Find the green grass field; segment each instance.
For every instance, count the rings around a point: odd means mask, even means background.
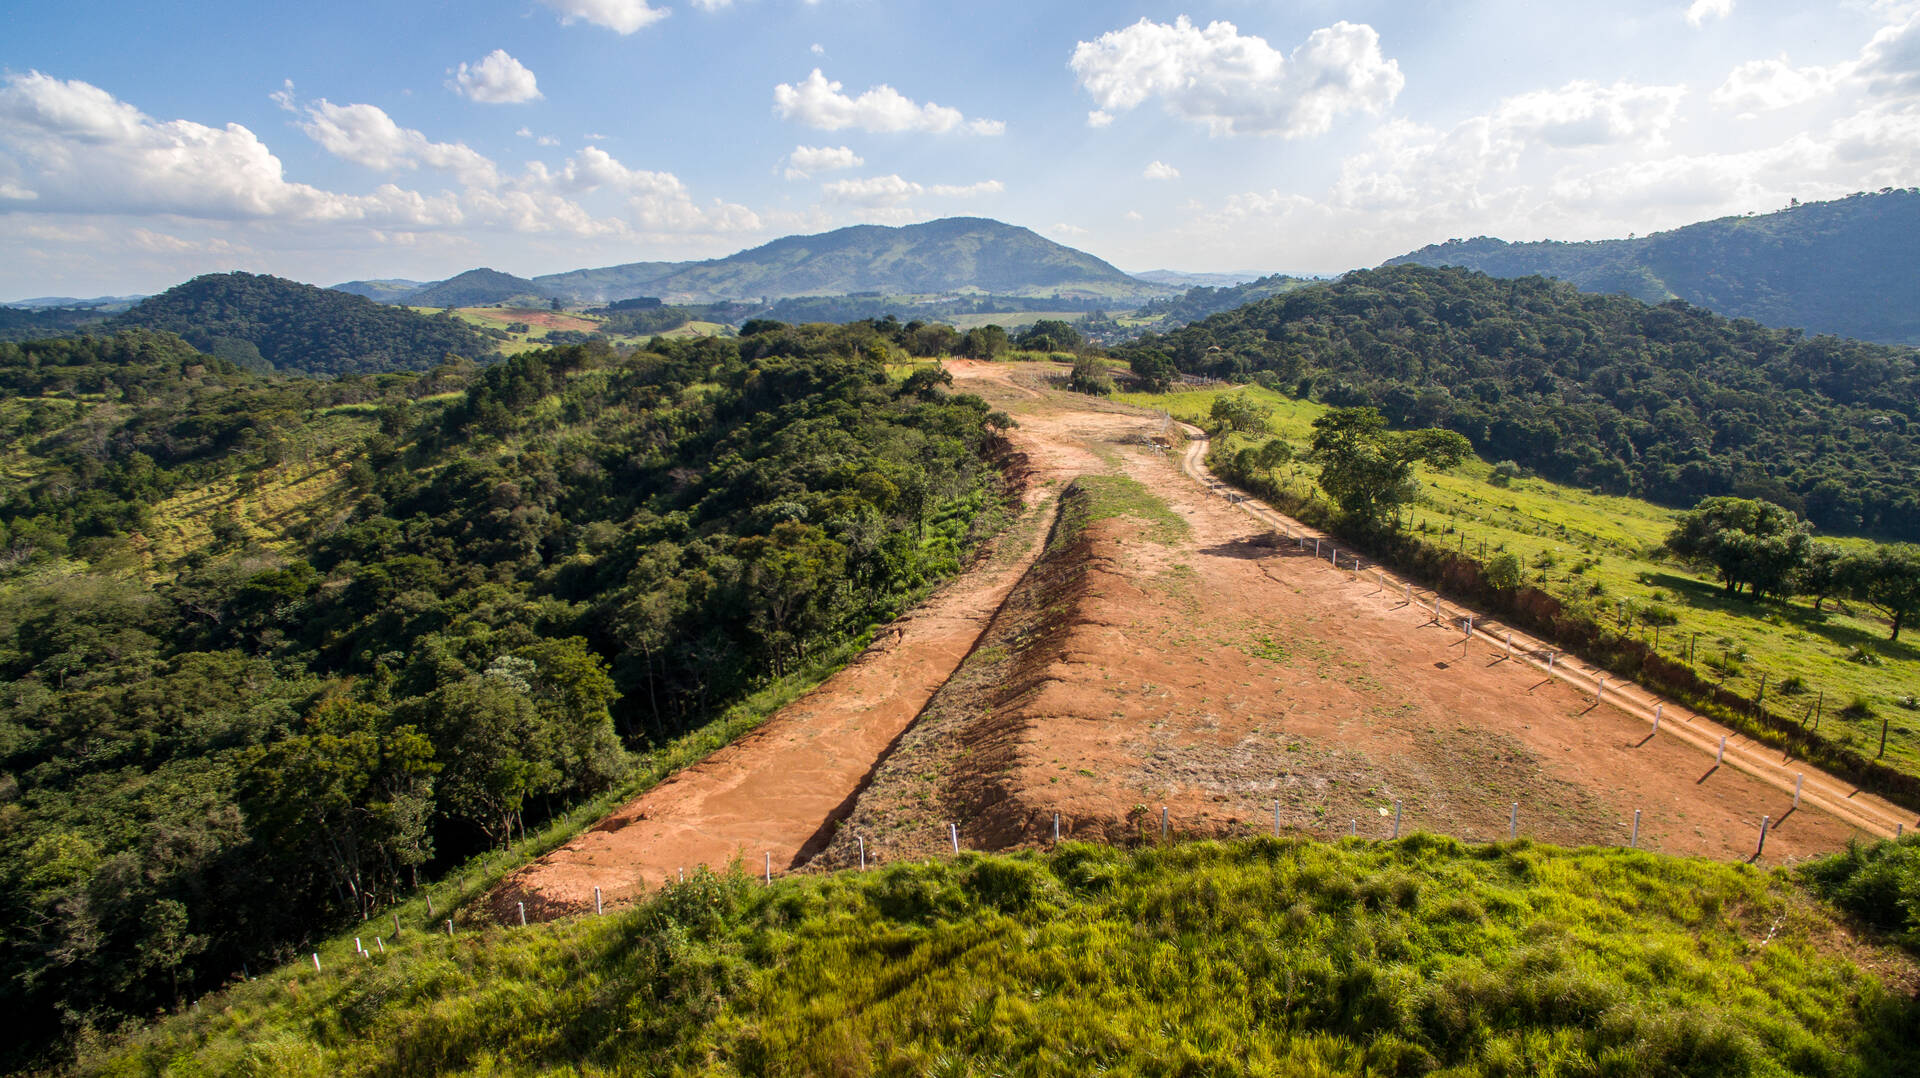
[[[362,958],[342,939],[323,948],[321,973],[304,957],[85,1059],[79,1073],[104,1075],[797,1074],[1896,1075],[1920,1069],[1920,1006],[1910,993],[1911,957],[1855,940],[1786,873],[1618,850],[1563,850],[1520,843],[1477,846],[1421,835],[1389,843],[1263,839],[1128,851],[1071,843],[1044,854],[982,855],[777,881],[702,871],[635,910],[547,925],[446,934],[410,915],[403,934]]]
[[[1729,599],[1711,577],[1668,561],[1653,552],[1671,530],[1677,511],[1638,500],[1599,494],[1534,478],[1496,485],[1492,463],[1476,458],[1447,474],[1424,473],[1425,493],[1408,522],[1435,542],[1478,556],[1511,550],[1521,558],[1531,580],[1559,598],[1589,604],[1608,625],[1623,625],[1651,644],[1656,632],[1644,615],[1671,616],[1676,623],[1658,628],[1659,651],[1691,661],[1708,677],[1751,699],[1766,679],[1766,703],[1778,712],[1803,716],[1818,705],[1822,732],[1871,756],[1877,751],[1883,719],[1889,728],[1885,762],[1910,773],[1920,773],[1920,711],[1906,705],[1920,689],[1920,646],[1907,639],[1889,643],[1886,624],[1861,607],[1843,612],[1830,599],[1818,613],[1809,601]],[[1248,386],[1244,391],[1274,409],[1270,428],[1304,452],[1313,422],[1327,407]],[[1205,420],[1216,397],[1240,388],[1121,395],[1118,399],[1196,423]],[[1304,495],[1312,486],[1313,466],[1295,465],[1289,485]],[[1859,701],[1867,710],[1845,711]]]

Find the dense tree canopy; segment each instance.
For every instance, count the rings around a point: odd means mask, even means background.
[[[1796,572],[1807,561],[1811,530],[1790,511],[1767,501],[1727,497],[1708,498],[1691,510],[1682,514],[1665,543],[1668,550],[1685,561],[1711,568],[1724,583],[1729,594],[1739,594],[1743,586],[1755,597],[1787,592]]]
[[[906,388],[890,381],[875,356],[899,343],[870,323],[839,327],[770,326],[747,338],[672,341],[624,358],[599,345],[526,353],[496,365],[328,381],[259,378],[156,332],[0,346],[0,444],[17,447],[0,512],[0,1002],[37,1035],[8,1048],[25,1053],[83,1025],[151,1011],[384,901],[422,875],[517,833],[620,778],[629,756],[701,723],[767,680],[893,613],[920,586],[959,567],[977,513],[995,497],[987,457],[1006,421],[932,377]],[[272,512],[249,491],[277,490]]]
[[[1288,391],[1339,406],[1373,405],[1396,427],[1443,427],[1464,434],[1488,459],[1513,461],[1551,478],[1686,507],[1709,495],[1763,498],[1801,513],[1824,530],[1920,539],[1920,359],[1913,350],[1771,329],[1676,303],[1652,307],[1623,297],[1590,295],[1541,277],[1502,281],[1466,270],[1404,266],[1349,274],[1337,282],[1300,288],[1164,335],[1149,335],[1116,351],[1151,382],[1165,383],[1177,370],[1237,378],[1263,371]]]
[[[1419,495],[1413,466],[1420,463],[1443,469],[1456,466],[1472,452],[1468,440],[1454,432],[1440,429],[1388,432],[1384,418],[1373,408],[1337,408],[1315,419],[1309,458],[1320,465],[1319,484],[1350,519],[1364,526],[1376,525],[1388,516],[1397,525],[1399,510]]]

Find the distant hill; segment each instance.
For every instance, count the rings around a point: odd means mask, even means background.
[[[1920,189],[1902,189],[1801,205],[1768,215],[1721,218],[1639,238],[1575,243],[1553,241],[1514,243],[1483,237],[1428,246],[1385,263],[1469,267],[1501,278],[1539,274],[1563,279],[1586,291],[1624,294],[1654,304],[1676,297],[1731,317],[1878,342],[1920,345]]]
[[[1276,274],[1237,284],[1215,287],[1202,284],[1191,288],[1181,295],[1151,301],[1140,308],[1139,315],[1158,319],[1149,328],[1169,329],[1299,288],[1323,282],[1314,279]]]
[[[237,273],[203,275],[149,299],[106,323],[109,328],[145,328],[173,332],[200,350],[245,368],[321,375],[429,369],[450,353],[476,358],[492,353],[495,345],[465,325],[445,316],[425,316],[349,294],[269,276]]]
[[[903,227],[855,226],[812,236],[790,236],[725,258],[687,265],[649,284],[649,293],[681,300],[800,296],[876,292],[888,294],[951,294],[971,291],[1013,296],[1132,297],[1166,291],[1131,277],[1101,259],[1043,238],[1028,229],[982,218],[952,218]]]
[[[552,298],[552,293],[533,281],[487,268],[480,268],[467,271],[447,280],[425,286],[397,301],[411,306],[428,307],[462,307],[509,303],[538,305]]]
[[[695,262],[639,262],[524,279],[482,268],[409,292],[374,295],[375,282],[350,282],[340,288],[387,302],[423,306],[465,306],[554,297],[572,305],[600,305],[638,296],[654,296],[676,304],[872,294],[890,296],[951,296],[965,294],[1100,300],[1116,306],[1174,293],[1179,288],[1132,277],[1097,257],[1046,239],[1028,229],[982,218],[951,218],[902,227],[854,226],[812,236],[790,236],[722,258]]]
[[[620,300],[655,295],[650,289],[652,284],[693,263],[671,262],[638,262],[609,267],[577,270],[535,277],[532,282],[550,294],[559,296],[571,303],[589,305],[616,302]]]
[[[377,279],[349,281],[330,286],[332,290],[358,295],[380,302],[389,303],[404,302],[405,297],[426,287],[428,283],[404,279]]]
[[[108,317],[108,312],[82,307],[30,307],[0,306],[0,341],[21,341],[63,335],[103,321]]]
[[[147,297],[136,294],[123,296],[105,296],[89,298],[61,297],[36,297],[9,302],[6,306],[16,308],[53,308],[86,309],[110,313],[127,309]]]
[[[1193,273],[1160,269],[1131,273],[1134,278],[1147,282],[1185,289],[1200,287],[1226,288],[1258,279],[1268,275],[1257,272],[1205,272]]]

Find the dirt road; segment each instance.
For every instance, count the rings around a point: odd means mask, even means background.
[[[1156,838],[1163,805],[1171,834],[1206,836],[1288,829],[1328,836],[1386,836],[1394,824],[1484,841],[1517,833],[1560,843],[1627,843],[1638,820],[1641,847],[1749,860],[1768,817],[1764,862],[1834,850],[1856,834],[1891,834],[1910,814],[1734,735],[1717,767],[1719,728],[1667,702],[1658,736],[1649,736],[1654,698],[1612,683],[1595,707],[1598,672],[1560,658],[1546,671],[1546,646],[1517,631],[1509,657],[1502,625],[1477,618],[1470,637],[1456,618],[1468,613],[1383,573],[1330,565],[1323,537],[1259,503],[1231,498],[1205,471],[1201,443],[1177,455],[1150,444],[1162,417],[1056,389],[1054,367],[953,361],[956,390],[980,394],[1018,420],[1012,436],[1031,464],[1028,516],[975,568],[895,624],[855,663],[743,739],[644,795],[506,882],[492,905],[545,917],[591,908],[595,885],[616,905],[684,869],[739,859],[753,872],[855,864],[862,841],[872,861],[950,851],[950,822],[974,849],[1049,842],[1056,813],[1064,835],[1126,841]],[[1171,541],[1123,515],[1095,521],[1072,549],[1035,563],[1060,491],[1081,475],[1130,478],[1186,525]]]

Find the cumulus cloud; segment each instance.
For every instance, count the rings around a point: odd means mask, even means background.
[[[1731,15],[1734,5],[1734,0],[1694,0],[1686,10],[1685,18],[1689,25],[1698,28],[1713,19],[1724,19]]]
[[[1528,92],[1503,100],[1494,115],[1495,124],[1523,138],[1536,139],[1560,148],[1597,146],[1628,142],[1659,143],[1664,137],[1687,90],[1684,85],[1652,86],[1621,82],[1608,86],[1578,79],[1557,89]]]
[[[1086,122],[1090,128],[1104,128],[1110,126],[1114,120],[1114,115],[1104,110],[1095,109],[1088,112]]]
[[[526,174],[511,185],[514,193],[566,201],[565,196],[578,196],[606,190],[624,196],[629,215],[634,222],[648,229],[674,231],[735,231],[757,229],[761,221],[746,207],[717,200],[704,208],[693,199],[682,181],[672,173],[630,168],[597,146],[587,146],[555,171],[536,161],[528,166]]]
[[[651,7],[646,0],[539,0],[543,4],[559,13],[563,25],[570,25],[577,21],[589,22],[627,36],[670,15],[669,9]]]
[[[335,194],[286,179],[281,161],[247,127],[231,123],[220,129],[184,120],[158,121],[92,84],[32,72],[7,76],[0,90],[0,205],[7,209],[124,215],[165,214],[221,220],[276,218],[320,222],[359,221],[421,228],[458,223],[461,211],[452,197],[429,198],[388,184],[362,196]]]
[[[1846,63],[1827,66],[1794,67],[1785,53],[1775,58],[1748,61],[1736,67],[1710,97],[1712,104],[1719,108],[1745,113],[1759,113],[1793,106],[1823,97],[1832,92],[1850,72],[1852,65]]]
[[[1406,82],[1396,62],[1382,57],[1378,35],[1370,26],[1342,21],[1315,31],[1288,56],[1257,36],[1243,36],[1233,24],[1217,20],[1200,29],[1183,15],[1170,25],[1144,18],[1132,26],[1077,43],[1068,65],[1103,113],[1126,111],[1158,97],[1170,114],[1201,125],[1214,135],[1254,134],[1299,137],[1325,133],[1340,115],[1356,110],[1378,113],[1393,102]]]
[[[450,172],[464,184],[475,186],[494,186],[498,181],[498,171],[493,161],[462,143],[436,143],[419,131],[402,127],[383,110],[370,104],[337,105],[322,98],[302,109],[305,118],[296,126],[332,155],[382,172],[426,168]]]
[[[835,171],[858,167],[864,164],[864,160],[849,147],[812,147],[799,145],[789,154],[784,175],[787,180],[805,179],[818,172]]]
[[[892,174],[883,176],[834,181],[821,185],[828,200],[871,208],[897,206],[921,195],[954,198],[966,198],[1003,192],[1005,186],[998,180],[983,181],[968,185],[925,185]]]
[[[533,139],[537,145],[545,147],[559,146],[558,140],[549,136],[537,135],[529,127],[523,126],[516,131],[517,137]]]
[[[843,83],[827,80],[818,67],[800,84],[778,84],[774,90],[774,109],[778,115],[824,131],[855,128],[871,132],[917,132],[940,133],[957,130],[980,135],[998,135],[1004,131],[1005,123],[989,120],[967,120],[958,109],[929,103],[916,103],[890,86],[881,83],[855,98],[842,93]]]
[[[1142,174],[1145,179],[1152,180],[1171,180],[1179,178],[1180,173],[1177,168],[1159,160],[1155,160],[1145,167]]]
[[[1903,94],[1920,91],[1920,12],[1916,12],[1903,23],[1886,27],[1879,31],[1862,51],[1858,72],[1868,80],[1873,92]]]
[[[472,65],[462,62],[448,85],[461,95],[477,102],[493,104],[524,103],[542,98],[534,73],[503,49],[496,49]]]

